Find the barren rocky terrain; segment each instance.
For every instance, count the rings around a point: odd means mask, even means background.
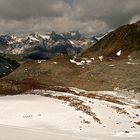
[[[135,24],[123,26],[116,30],[110,33],[89,49],[81,54],[75,55],[58,54],[50,59],[28,60],[18,59],[14,56],[15,61],[13,61],[11,57],[6,55],[5,56],[11,58],[1,58],[1,75],[5,69],[7,72],[0,79],[0,130],[2,133],[0,139],[10,140],[6,133],[10,134],[13,140],[18,139],[18,136],[24,135],[23,140],[28,138],[29,136],[34,139],[37,138],[42,139],[59,139],[74,140],[81,139],[79,140],[91,139],[104,140],[111,139],[116,140],[120,139],[125,140],[131,139],[138,140],[140,135],[140,69],[139,46],[139,41],[138,37],[139,33],[139,22]],[[9,70],[13,64],[17,64],[17,66],[9,72]],[[124,44],[129,46],[124,48]],[[134,39],[135,32],[137,35]],[[126,42],[129,40],[130,38],[130,42]]]
[[[69,61],[73,58],[70,58],[66,56],[60,56],[53,59],[45,61],[29,61],[24,63],[17,69],[12,73],[4,78],[0,79],[0,93],[3,94],[19,94],[28,90],[35,89],[48,89],[52,88],[53,90],[53,86],[74,87],[75,87],[87,90],[113,90],[116,88],[122,89],[133,90],[136,92],[140,92],[140,70],[139,72],[140,66],[140,60],[136,59],[129,61],[129,59],[117,60],[106,61],[94,60],[87,58],[87,60],[85,60],[91,62],[89,63],[85,63],[82,65],[78,65]],[[78,59],[75,61],[80,62],[78,61],[83,61],[83,59]]]

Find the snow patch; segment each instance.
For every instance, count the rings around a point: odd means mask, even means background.
[[[70,62],[75,64],[79,66],[81,66],[86,64],[87,65],[91,63],[93,61],[91,60],[90,60],[86,58],[87,59],[83,58],[80,62],[78,62],[74,59],[70,59]]]
[[[76,63],[77,62],[73,59],[70,59],[71,64],[72,63]]]
[[[36,38],[32,36],[28,36],[29,40],[29,42],[35,42],[33,41],[37,42],[39,42],[41,41]]]
[[[130,55],[128,57],[129,61],[132,61],[132,59]]]
[[[4,67],[7,69],[9,69],[9,67],[7,66]]]
[[[94,61],[96,59],[94,58],[89,58]]]
[[[76,62],[74,59],[70,59],[70,62],[75,64],[79,66],[84,65],[84,64],[80,62]]]
[[[128,62],[125,64],[132,65],[138,65],[140,63],[136,63]]]
[[[120,49],[116,54],[118,56],[120,56],[122,52]]]
[[[88,64],[92,62],[91,60],[86,60],[86,64],[87,62]]]
[[[111,64],[107,66],[111,67],[114,67],[116,65],[113,64]]]
[[[103,61],[104,56],[103,58],[103,56],[99,56],[99,60],[102,61]]]
[[[20,48],[15,48],[12,50],[12,54],[22,54],[24,51],[24,47]]]
[[[76,45],[75,44],[73,41],[69,40],[69,41],[72,45]]]
[[[44,35],[38,34],[38,37],[39,35],[42,39],[47,40],[45,39],[49,40],[50,38],[50,36],[48,35]]]
[[[43,62],[47,61],[45,60],[38,60],[37,63],[40,64]]]
[[[55,65],[59,63],[56,62],[53,62]]]

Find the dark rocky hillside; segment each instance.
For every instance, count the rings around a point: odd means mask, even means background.
[[[119,57],[116,55],[118,51],[121,51],[121,56],[120,54],[119,58],[129,57],[127,56],[130,55],[135,58],[140,58],[140,21],[137,22],[137,23],[125,25],[120,27],[114,31],[112,32],[111,32],[94,45],[84,53],[83,53],[82,57],[90,57],[94,55],[96,57],[102,56],[107,57]]]
[[[14,60],[9,59],[11,58],[6,58],[5,56],[1,56],[0,54],[0,78],[5,76],[12,72],[18,67],[19,67],[19,64]]]

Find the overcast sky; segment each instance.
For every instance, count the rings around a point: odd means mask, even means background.
[[[95,33],[107,31],[116,28],[121,25],[134,22],[140,19],[140,0],[0,0],[0,33],[23,33],[35,31],[40,32],[52,31],[64,32],[72,30],[79,30],[80,32],[91,33]]]

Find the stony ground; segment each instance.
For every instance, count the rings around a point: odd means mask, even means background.
[[[119,60],[110,60],[104,61],[94,60],[87,58],[80,59],[74,60],[78,63],[69,62],[74,59],[67,57],[63,56],[59,56],[51,60],[45,61],[29,61],[24,63],[16,70],[12,73],[6,77],[0,79],[0,94],[18,94],[26,91],[32,89],[49,89],[54,87],[55,86],[72,87],[76,87],[82,89],[95,91],[95,90],[99,91],[100,90],[107,90],[122,89],[133,90],[136,92],[140,92],[140,60],[131,60],[131,61],[127,59]],[[81,66],[81,61],[83,62],[84,61]]]

